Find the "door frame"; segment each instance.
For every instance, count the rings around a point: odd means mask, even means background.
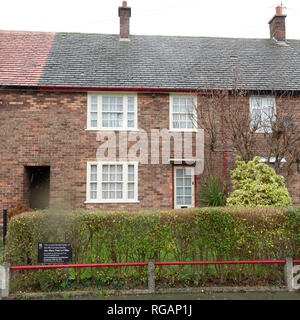
[[[180,208],[175,208],[175,199],[176,195],[175,188],[175,169],[179,167],[189,167],[194,169],[195,167],[195,165],[179,164],[172,164],[172,208],[174,209],[178,209]],[[189,208],[193,208],[196,207],[197,201],[197,181],[195,173],[195,169],[194,171],[194,202],[192,206]]]

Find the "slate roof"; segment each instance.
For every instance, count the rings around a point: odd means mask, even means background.
[[[45,43],[49,51],[45,61],[45,47],[41,46],[30,53],[31,59],[40,61],[43,68],[38,80],[32,81],[38,86],[122,88],[191,89],[232,89],[236,83],[239,88],[251,90],[300,90],[300,40],[288,40],[286,45],[280,45],[269,39],[251,39],[155,36],[132,35],[130,42],[119,42],[119,35],[72,33],[55,33],[57,34],[44,33]],[[17,71],[1,57],[1,50],[6,47],[1,38],[2,34],[0,31],[0,85],[28,85],[28,79],[36,78],[36,73],[29,63],[20,72],[20,78],[16,77]],[[23,42],[17,42],[15,35],[12,39],[18,52],[22,51]],[[10,60],[21,58],[12,49]],[[10,72],[14,74],[11,80],[7,80]],[[5,68],[6,76],[1,75]],[[26,73],[26,81],[22,74]]]

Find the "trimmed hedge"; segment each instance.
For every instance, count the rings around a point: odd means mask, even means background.
[[[73,250],[73,263],[132,262],[143,262],[153,257],[157,261],[226,260],[283,259],[288,256],[300,258],[300,208],[283,209],[277,208],[196,208],[190,209],[166,211],[120,212],[78,211],[69,212],[63,211],[40,211],[24,213],[11,219],[8,227],[7,242],[4,260],[14,265],[37,264],[37,252],[38,242],[70,242]],[[117,288],[142,287],[146,285],[147,271],[144,267],[124,267],[120,268],[93,268],[62,270],[49,270],[19,271],[13,273],[13,289],[48,290],[62,289],[81,284],[92,284],[102,288],[106,287]],[[234,284],[255,284],[264,282],[283,283],[283,266],[273,265],[216,265],[212,266],[165,266],[156,268],[156,280],[160,286],[184,285],[206,285],[219,283]]]

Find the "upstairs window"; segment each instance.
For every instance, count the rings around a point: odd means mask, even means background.
[[[133,130],[137,129],[137,95],[131,94],[121,95],[123,94],[88,94],[88,110],[87,129],[94,130]]]
[[[250,104],[251,124],[251,128],[258,132],[272,132],[272,123],[276,118],[276,105],[274,97],[266,97],[254,96],[250,98]]]
[[[194,131],[197,127],[197,122],[196,101],[196,97],[192,96],[181,96],[172,95],[170,98],[170,130],[179,131]]]

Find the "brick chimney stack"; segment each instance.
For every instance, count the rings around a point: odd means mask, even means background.
[[[130,41],[130,33],[129,31],[130,23],[129,23],[131,15],[131,8],[129,7],[127,7],[127,1],[123,1],[122,6],[123,7],[119,7],[120,26],[120,40],[123,41]]]
[[[275,38],[278,41],[285,41],[286,39],[286,34],[285,21],[286,15],[283,14],[283,7],[281,6],[277,6],[276,9],[276,13],[269,23],[270,27],[270,37],[271,39]]]

